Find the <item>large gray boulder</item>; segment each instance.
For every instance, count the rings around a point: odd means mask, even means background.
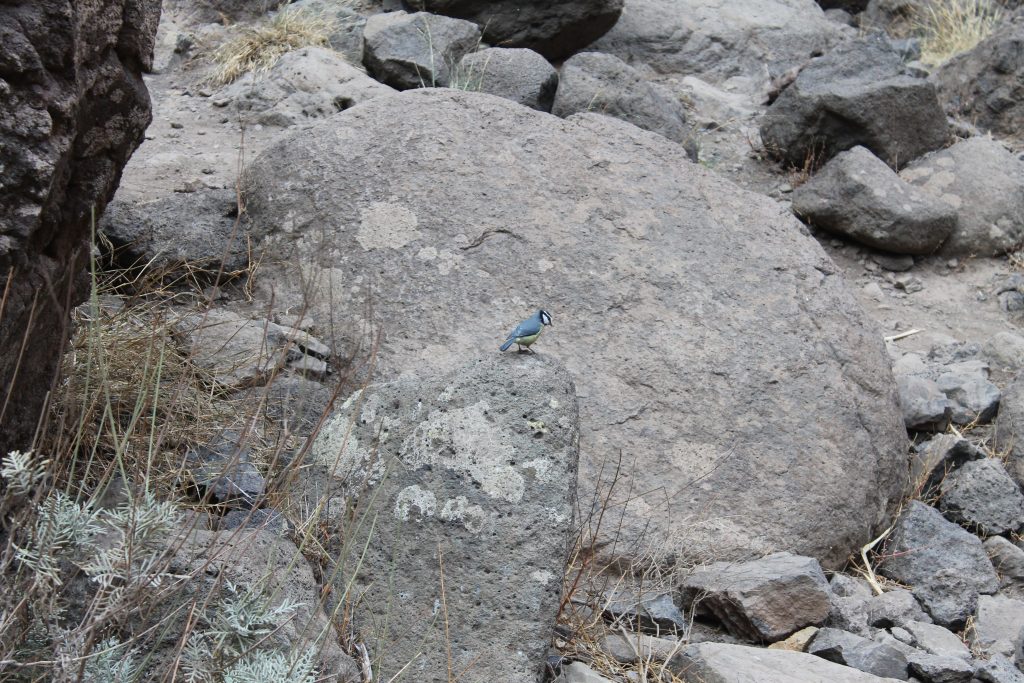
[[[761,135],[766,148],[781,159],[796,166],[826,161],[840,152],[858,145],[864,146],[890,165],[902,166],[925,153],[942,147],[949,138],[949,126],[937,98],[934,85],[922,78],[911,74],[903,64],[900,56],[883,37],[872,36],[846,42],[824,56],[811,61],[769,107],[762,120]]]
[[[414,8],[473,21],[481,27],[486,41],[499,47],[523,47],[532,49],[550,59],[565,58],[597,39],[616,24],[623,7],[623,0],[561,0],[554,2],[547,0],[406,0],[406,4]]]
[[[550,111],[558,84],[558,72],[544,57],[532,50],[524,48],[487,48],[467,54],[460,60],[451,87],[487,93],[505,98],[540,111]]]
[[[625,120],[643,129],[658,133],[678,143],[693,147],[693,133],[687,124],[686,113],[681,101],[664,87],[647,81],[634,69],[615,56],[593,52],[576,54],[562,65],[559,82],[552,109],[553,114],[563,117],[582,112],[594,112]],[[696,157],[695,149],[691,156]]]
[[[285,127],[324,118],[374,97],[394,93],[394,89],[375,80],[334,51],[320,47],[309,47],[285,53],[267,73],[256,75],[249,72],[217,93],[219,99],[228,99],[246,122]]]
[[[471,22],[423,12],[409,13],[399,11],[372,15],[367,21],[363,31],[364,45],[363,62],[369,73],[382,82],[399,90],[426,87],[444,87],[449,85],[453,68],[463,56],[478,48],[481,36],[479,28]]]
[[[767,91],[771,80],[804,63],[813,56],[826,52],[841,40],[843,33],[837,24],[828,20],[819,6],[812,0],[738,0],[725,7],[716,0],[628,0],[622,17],[609,33],[592,45],[591,49],[616,55],[636,68],[646,67],[658,74],[694,75],[716,85],[731,79],[736,87],[751,94],[761,94]]]
[[[954,57],[937,68],[932,77],[937,86],[940,99],[951,112],[977,125],[1002,135],[1019,137],[1024,135],[1024,12],[1018,12],[1013,18],[971,50]]]
[[[916,160],[901,171],[901,176],[910,183],[920,186],[955,209],[958,217],[956,229],[942,246],[941,253],[950,256],[996,256],[1018,248],[1024,238],[1024,163],[997,141],[987,138],[978,137],[965,140]]]
[[[809,180],[795,189],[792,195],[793,210],[814,226],[844,236],[871,247],[889,252],[909,254],[930,254],[937,250],[956,226],[956,212],[952,207],[926,192],[902,180],[893,170],[864,147],[858,146],[836,156]]]
[[[88,241],[94,213],[99,216],[116,189],[124,165],[140,142],[151,117],[149,98],[141,73],[151,67],[154,36],[161,11],[158,0],[97,0],[86,4],[67,0],[42,0],[0,4],[0,276],[5,284],[0,319],[0,453],[28,448],[44,402],[52,388],[63,339],[67,338],[68,310],[84,292],[78,279],[89,256]]]
[[[328,501],[319,516],[308,521],[328,530],[327,553],[340,561],[330,578],[337,595],[350,595],[357,638],[369,646],[377,675],[386,681],[410,664],[411,679],[425,683],[448,683],[451,671],[467,672],[467,680],[535,683],[539,678],[558,613],[574,513],[580,427],[574,385],[565,368],[539,355],[490,355],[444,376],[411,378],[368,388],[349,398],[322,427],[307,455],[292,491],[307,512]]]
[[[681,146],[609,117],[586,113],[562,120],[486,94],[425,88],[365,103],[271,146],[250,166],[242,182],[257,246],[274,255],[262,265],[254,305],[304,309],[339,357],[364,356],[375,344],[365,321],[368,306],[385,336],[375,357],[375,374],[385,380],[416,371],[424,363],[453,369],[463,358],[496,349],[514,323],[543,305],[555,321],[533,349],[561,360],[579,384],[586,448],[581,465],[582,501],[605,497],[617,507],[615,528],[603,529],[602,552],[629,557],[648,550],[658,560],[690,558],[745,559],[782,549],[810,556],[833,568],[887,519],[906,481],[906,437],[881,336],[868,322],[836,268],[794,217],[769,199],[742,189],[688,160]],[[621,456],[621,475],[610,493],[607,482]]]

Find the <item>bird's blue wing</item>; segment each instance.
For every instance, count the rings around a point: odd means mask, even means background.
[[[510,334],[508,339],[531,336],[538,333],[541,329],[542,325],[539,320],[532,318],[520,323]]]

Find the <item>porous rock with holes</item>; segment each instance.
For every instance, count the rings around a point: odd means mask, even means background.
[[[308,47],[288,52],[266,73],[256,75],[247,73],[217,93],[217,97],[229,100],[234,111],[248,123],[284,127],[311,122],[327,117],[372,98],[393,93],[394,89],[377,81],[333,51],[322,47]]]
[[[328,550],[341,565],[331,580],[338,595],[348,592],[355,606],[352,616],[359,639],[368,645],[379,675],[386,680],[405,668],[414,679],[426,683],[449,681],[449,666],[469,679],[532,683],[539,677],[558,612],[574,510],[579,440],[579,421],[574,384],[564,367],[537,354],[495,354],[462,366],[450,375],[406,379],[370,387],[350,397],[327,421],[311,447],[292,491],[313,511],[318,500],[329,500],[318,520],[329,532]]]

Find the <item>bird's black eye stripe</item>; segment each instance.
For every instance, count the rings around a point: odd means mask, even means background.
[[[541,322],[546,325],[551,324],[551,316],[547,311],[541,310],[540,312]]]

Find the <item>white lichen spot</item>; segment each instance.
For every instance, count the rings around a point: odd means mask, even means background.
[[[427,246],[420,249],[417,254],[417,258],[422,261],[431,261],[437,258],[438,252],[436,248],[431,246]]]
[[[548,406],[554,410],[556,410],[560,407],[560,403],[557,398],[551,397],[548,402]]]
[[[538,458],[523,463],[523,468],[528,469],[533,471],[535,477],[540,481],[544,483],[552,483],[556,478],[555,474],[551,466],[551,462],[544,458]]]
[[[548,571],[544,570],[536,570],[530,574],[530,577],[541,584],[546,585],[550,583],[555,577],[555,575]]]
[[[528,427],[535,433],[545,434],[549,432],[544,422],[540,420],[528,420],[527,423]]]
[[[509,441],[509,435],[500,430],[488,418],[489,405],[483,400],[468,407],[447,412],[431,411],[425,420],[418,425],[403,443],[401,458],[411,470],[420,467],[442,468],[463,474],[472,479],[488,495],[513,503],[519,502],[525,493],[525,480],[515,466],[516,450]]]
[[[555,267],[555,262],[547,259],[539,259],[535,261],[535,266],[538,271],[542,273],[546,272],[550,270]]]
[[[351,417],[346,410],[341,410],[325,424],[313,443],[311,450],[311,461],[327,469],[332,477],[350,483],[353,487],[365,485],[374,486],[382,479],[385,473],[384,464],[367,449],[362,448],[358,439],[353,432]],[[356,397],[352,397],[346,402],[347,406]]]
[[[469,504],[468,499],[464,496],[460,496],[446,501],[439,515],[440,519],[450,522],[460,523],[470,532],[477,533],[483,530],[487,515],[481,506]]]
[[[463,257],[446,250],[438,252],[438,257],[439,261],[438,266],[438,271],[440,275],[445,276],[449,275],[453,269],[457,266]]]
[[[408,521],[415,507],[415,520],[420,521],[434,515],[436,507],[436,498],[433,492],[414,484],[404,488],[397,494],[394,510],[395,517],[403,521]]]
[[[360,224],[355,238],[365,250],[388,248],[398,249],[421,237],[421,233],[417,230],[418,220],[413,212],[399,203],[376,202],[360,210]]]

